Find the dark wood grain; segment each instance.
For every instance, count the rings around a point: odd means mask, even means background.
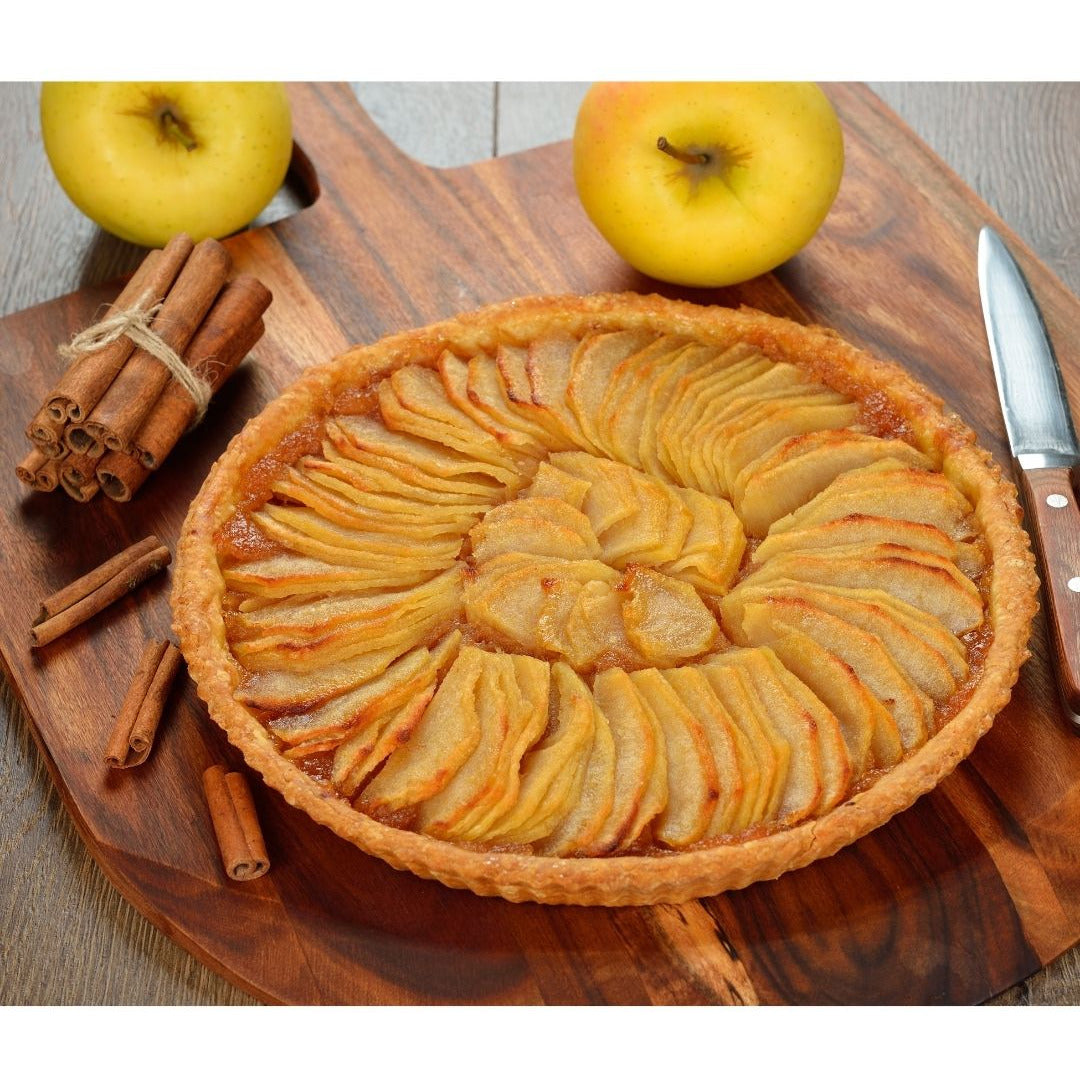
[[[93,720],[72,709],[68,688],[78,685],[104,716],[118,705],[133,636],[167,628],[166,592],[152,590],[29,662],[16,632],[39,593],[70,578],[145,529],[174,539],[183,509],[228,436],[300,368],[342,345],[524,291],[654,286],[622,266],[602,245],[574,201],[565,147],[558,146],[443,174],[423,170],[383,143],[340,89],[298,90],[298,132],[322,180],[321,198],[298,216],[229,242],[239,264],[273,280],[276,316],[254,369],[216,409],[215,425],[185,447],[132,507],[71,508],[23,494],[2,479],[4,572],[11,608],[0,622],[4,653],[53,772],[86,842],[118,886],[169,936],[261,998],[295,1000],[438,1001],[588,1002],[799,1001],[980,1001],[1034,972],[1080,937],[1078,749],[1052,708],[1043,635],[1014,700],[972,759],[931,796],[858,845],[794,875],[700,904],[614,912],[515,906],[456,892],[397,873],[336,841],[262,789],[257,796],[275,852],[273,874],[239,889],[223,883],[207,842],[209,824],[194,813],[177,825],[170,806],[191,796],[202,764],[229,754],[187,688],[179,692],[150,767],[126,784],[93,783]],[[989,444],[1003,451],[1002,433],[973,294],[974,235],[990,213],[871,96],[854,87],[830,88],[847,124],[850,163],[834,218],[810,248],[775,277],[701,300],[747,301],[782,313],[815,318],[908,364],[965,413]],[[74,327],[108,290],[89,290],[0,323],[0,355],[9,357]],[[1070,386],[1077,378],[1075,301],[1004,226],[1045,306]],[[3,407],[16,413],[50,376],[44,364],[4,373]],[[240,920],[261,931],[238,938],[226,929]]]

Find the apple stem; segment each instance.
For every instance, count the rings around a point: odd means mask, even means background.
[[[708,164],[710,160],[710,155],[701,152],[695,153],[683,150],[673,146],[669,142],[663,135],[657,139],[657,148],[663,152],[686,164],[703,165]]]
[[[159,119],[165,134],[179,142],[188,152],[195,149],[197,145],[196,140],[186,131],[182,121],[177,118],[170,109],[166,108],[160,114]]]

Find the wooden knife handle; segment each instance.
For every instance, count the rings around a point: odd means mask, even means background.
[[[1080,730],[1080,514],[1068,467],[1020,470],[1020,483],[1027,512],[1028,524],[1036,544],[1047,611],[1046,612],[1061,696],[1075,726]]]

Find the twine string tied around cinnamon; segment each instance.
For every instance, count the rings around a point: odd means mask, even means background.
[[[213,392],[211,385],[188,367],[183,360],[150,326],[163,305],[161,301],[144,308],[152,294],[148,289],[130,308],[114,311],[98,322],[75,335],[69,343],[58,348],[60,358],[69,364],[84,353],[96,351],[125,335],[139,348],[144,350],[164,365],[173,377],[190,396],[195,405],[195,413],[190,426],[198,424],[204,416]]]

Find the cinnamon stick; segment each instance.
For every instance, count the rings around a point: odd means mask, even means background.
[[[75,359],[46,399],[45,408],[54,420],[80,422],[90,413],[133,351],[134,345],[130,338],[122,336],[97,351],[84,353]],[[185,234],[178,234],[163,248],[151,251],[136,270],[113,304],[113,311],[131,310],[147,294],[141,306],[146,311],[165,297],[193,248],[193,241]]]
[[[251,274],[241,274],[225,285],[202,325],[193,337],[183,358],[186,365],[207,383],[212,394],[217,392],[261,337],[265,329],[261,317],[271,302],[271,292]],[[171,381],[148,414],[133,441],[133,453],[147,469],[157,469],[196,417],[196,404],[182,386]]]
[[[40,447],[50,456],[60,456],[56,454],[50,454],[47,448],[54,445],[61,446],[66,421],[63,419],[54,417],[46,406],[42,406],[29,423],[26,430],[26,434],[29,440]]]
[[[42,601],[35,625],[59,613],[88,596],[141,557],[165,546],[155,535],[149,535],[110,558],[89,572],[46,598]]]
[[[132,558],[134,545],[104,565],[115,564],[119,569],[106,577],[101,566],[42,602],[42,610],[53,609],[54,613],[35,623],[30,631],[31,647],[41,647],[79,626],[108,606],[136,588],[170,563],[171,557],[168,548],[161,544]],[[64,593],[78,598],[55,610],[59,603],[64,603]]]
[[[96,478],[86,482],[77,482],[61,468],[60,473],[60,485],[65,493],[78,502],[83,503],[88,502],[100,491],[100,486]]]
[[[151,324],[151,329],[164,345],[178,355],[182,354],[225,283],[231,266],[231,258],[225,248],[215,240],[207,239],[195,246]],[[115,450],[127,450],[145,417],[170,381],[171,373],[164,363],[144,348],[136,348],[87,418],[88,424],[99,424],[104,430],[104,447]]]
[[[55,490],[59,483],[60,460],[49,458],[40,448],[34,447],[16,467],[16,475],[20,481],[38,491],[49,492]]]
[[[151,640],[145,645],[134,677],[117,718],[105,752],[105,763],[112,768],[122,769],[134,767],[143,763],[149,755],[173,683],[180,666],[181,652],[172,642]]]
[[[243,775],[237,772],[227,772],[222,765],[213,765],[203,773],[204,790],[223,865],[228,876],[233,880],[246,881],[260,877],[268,871],[270,864],[250,789]]]
[[[151,471],[132,455],[118,451],[108,451],[99,459],[96,471],[96,478],[102,492],[114,502],[128,502],[150,475]]]

